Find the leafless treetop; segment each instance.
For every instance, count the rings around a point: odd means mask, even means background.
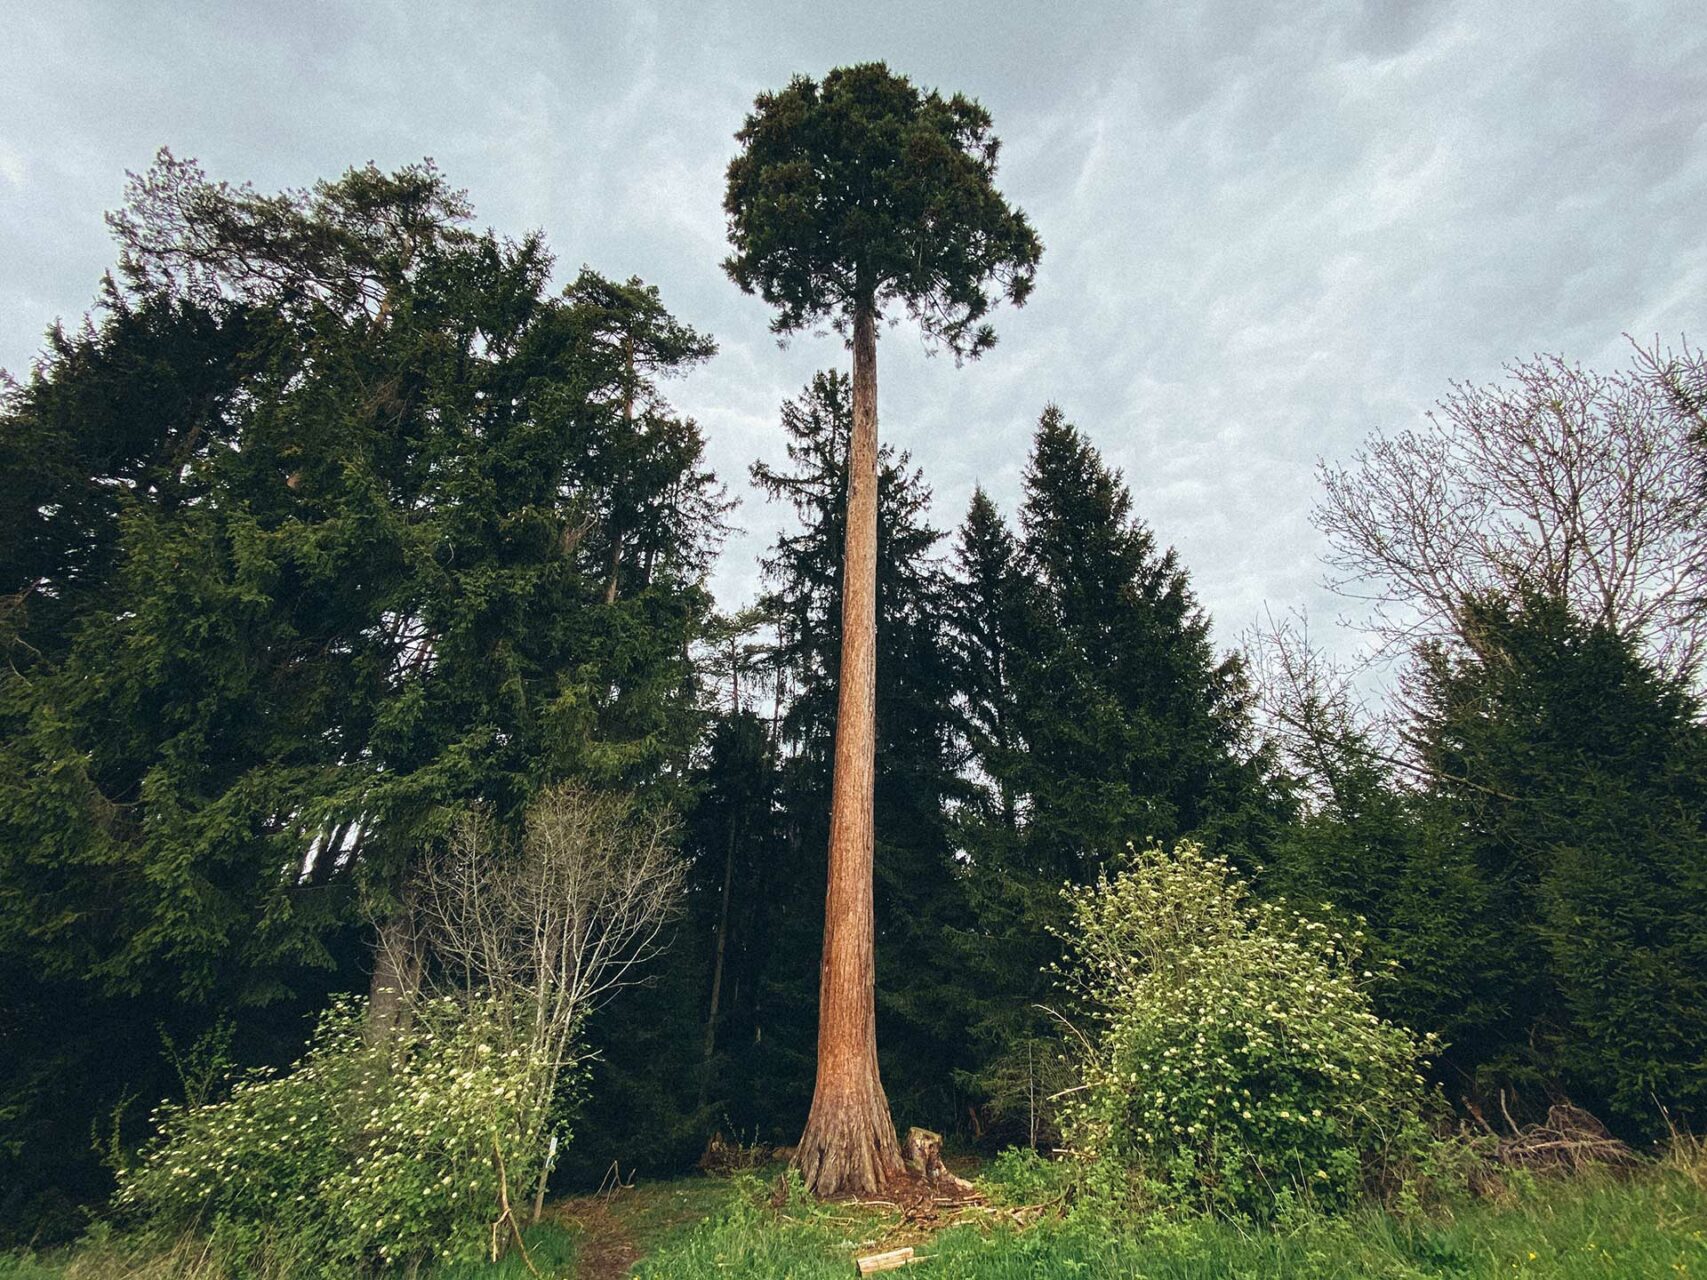
[[[1345,466],[1321,466],[1326,493],[1314,517],[1331,542],[1332,588],[1371,603],[1373,627],[1389,643],[1453,636],[1460,605],[1472,595],[1529,588],[1563,597],[1585,616],[1639,636],[1655,659],[1670,672],[1692,671],[1707,635],[1703,572],[1707,564],[1707,488],[1700,471],[1707,370],[1699,349],[1639,349],[1632,369],[1604,376],[1550,355],[1511,365],[1507,381],[1489,386],[1457,385],[1420,428],[1374,439]]]

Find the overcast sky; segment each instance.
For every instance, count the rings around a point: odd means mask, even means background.
[[[834,338],[774,342],[767,309],[723,277],[722,179],[737,129],[756,92],[842,64],[881,58],[923,84],[980,98],[1004,141],[1000,186],[1034,220],[1046,247],[1032,303],[996,315],[1000,344],[977,365],[929,357],[906,325],[880,343],[880,431],[925,469],[941,526],[955,525],[978,481],[1011,513],[1035,419],[1052,400],[1127,474],[1141,516],[1182,555],[1226,645],[1269,607],[1308,609],[1322,640],[1340,607],[1322,588],[1321,541],[1309,522],[1317,458],[1345,458],[1371,431],[1412,426],[1452,379],[1489,380],[1511,359],[1549,350],[1604,368],[1625,362],[1625,334],[1698,342],[1707,330],[1707,60],[1701,3],[1421,3],[902,3],[777,4],[81,3],[15,9],[0,43],[0,366],[23,375],[50,321],[80,317],[114,254],[101,217],[162,144],[224,179],[295,188],[370,159],[388,168],[430,155],[471,196],[480,223],[512,235],[542,227],[566,281],[580,265],[655,282],[677,316],[717,337],[720,355],[671,389],[674,401],[702,423],[716,470],[745,501],[713,584],[726,604],[752,594],[758,555],[784,517],[747,490],[748,463],[782,456],[776,408],[819,368],[848,362]]]

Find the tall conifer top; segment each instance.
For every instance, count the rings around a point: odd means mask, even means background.
[[[975,357],[994,342],[994,330],[982,319],[1002,296],[1021,305],[1032,287],[1042,247],[1024,213],[1009,206],[993,184],[999,148],[988,111],[972,99],[923,91],[879,62],[832,70],[821,82],[797,75],[783,91],[761,94],[737,137],[744,150],[729,166],[725,205],[734,252],[723,265],[736,284],[776,307],[775,332],[792,332],[830,320],[841,327],[859,307],[880,311],[890,300],[903,304],[929,335],[959,356]]]

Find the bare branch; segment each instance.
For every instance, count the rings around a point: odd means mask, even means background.
[[[509,1045],[526,1049],[534,1069],[535,1113],[543,1127],[562,1073],[587,1057],[580,1034],[588,1017],[620,989],[638,980],[640,969],[659,952],[662,930],[681,905],[686,868],[673,849],[671,825],[665,816],[638,812],[626,797],[592,792],[566,785],[546,791],[531,808],[519,848],[505,848],[489,815],[478,811],[461,822],[444,850],[423,862],[407,894],[430,962],[424,980],[427,990],[484,1002]]]
[[[1371,603],[1373,628],[1391,645],[1436,638],[1475,643],[1457,628],[1463,602],[1476,595],[1536,589],[1561,597],[1585,617],[1639,638],[1659,665],[1674,674],[1693,671],[1707,639],[1707,607],[1701,580],[1707,561],[1707,492],[1698,467],[1707,381],[1699,351],[1663,352],[1639,350],[1635,369],[1607,376],[1547,355],[1509,366],[1507,382],[1484,387],[1458,384],[1418,430],[1376,437],[1345,466],[1322,465],[1325,496],[1314,517],[1332,543],[1333,589]]]

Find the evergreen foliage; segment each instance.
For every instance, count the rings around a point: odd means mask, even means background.
[[[1636,1137],[1707,1120],[1707,732],[1686,622],[1700,613],[1698,462],[1701,353],[1648,351],[1610,382],[1549,358],[1520,366],[1522,395],[1458,390],[1429,436],[1400,436],[1329,479],[1333,509],[1394,614],[1428,621],[1380,735],[1336,692],[1305,680],[1287,711],[1288,757],[1257,729],[1244,661],[1218,652],[1184,566],[1139,517],[1124,477],[1056,407],[1042,412],[1012,520],[979,488],[952,543],[931,523],[931,489],[905,453],[875,449],[875,321],[902,311],[958,359],[990,346],[989,308],[1028,296],[1041,248],[993,186],[998,148],[985,110],[867,63],[759,97],[728,175],[729,276],[773,305],[779,334],[830,322],[854,342],[855,376],[823,372],[780,410],[789,462],[751,475],[791,520],[763,560],[763,598],[735,618],[714,617],[705,587],[730,506],[664,383],[715,353],[646,283],[582,270],[558,292],[544,239],[474,231],[468,201],[430,164],[346,175],[278,196],[216,182],[164,151],[111,218],[119,264],[81,328],[56,329],[29,380],[0,388],[0,1233],[69,1235],[122,1176],[124,1206],[173,1229],[207,1212],[218,1256],[253,1262],[293,1231],[293,1258],[347,1270],[479,1253],[496,1214],[490,1137],[559,1122],[558,1097],[515,1110],[507,1061],[480,1052],[506,1017],[466,987],[399,1020],[357,1013],[388,929],[420,947],[421,880],[477,809],[509,858],[531,805],[566,780],[654,820],[680,813],[686,879],[659,890],[681,917],[646,986],[574,1033],[573,1076],[592,1096],[558,1165],[559,1185],[689,1168],[710,1136],[789,1143],[812,1102],[837,721],[842,702],[843,600],[849,553],[875,572],[875,993],[883,1081],[863,1102],[969,1143],[1075,1147],[1100,1198],[1265,1217],[1301,1202],[1345,1208],[1374,1173],[1422,1152],[1421,1037],[1448,1099],[1525,1122],[1566,1096]],[[1463,494],[1493,493],[1513,441],[1570,536],[1517,536],[1478,505],[1415,504],[1411,543],[1386,529],[1426,453]],[[1048,971],[1064,937],[1095,1036],[1074,1094]],[[1555,485],[1543,417],[1561,432],[1594,427],[1585,486]],[[1013,1193],[1057,1194],[1063,1170],[1017,1154],[999,1167]],[[849,541],[849,492],[875,471],[875,541]],[[1582,529],[1628,576],[1597,609]],[[1481,559],[1413,577],[1410,551],[1460,555],[1463,531]],[[1621,558],[1645,528],[1665,533],[1659,569]],[[707,1233],[696,1258],[749,1230],[745,1217]],[[1669,612],[1624,608],[1657,582]]]
[[[1025,479],[1019,538],[1008,532],[986,496],[975,496],[960,537],[957,634],[967,676],[964,694],[968,739],[983,787],[962,810],[961,836],[971,860],[979,930],[967,941],[966,962],[978,977],[980,1032],[989,1055],[1035,1053],[1028,1040],[1044,1031],[1033,1005],[1047,997],[1048,930],[1061,922],[1060,886],[1089,883],[1131,837],[1169,841],[1189,834],[1217,840],[1246,863],[1264,853],[1288,816],[1286,796],[1272,783],[1270,755],[1254,742],[1240,661],[1215,656],[1205,618],[1173,550],[1158,550],[1152,532],[1133,516],[1128,488],[1084,436],[1052,406],[1041,417]]]
[[[1237,657],[1216,657],[1208,624],[1173,549],[1160,550],[1151,531],[1132,515],[1129,490],[1084,436],[1053,408],[1043,414],[1034,441],[1021,512],[1023,563],[1032,585],[1019,670],[1018,730],[1027,748],[1016,779],[1031,801],[1028,848],[1035,863],[1065,878],[1083,880],[1096,861],[1133,838],[1165,840],[1194,832],[1247,860],[1265,846],[1281,813],[1267,787],[1268,755],[1253,741],[1242,664]]]
[[[715,715],[687,785],[695,800],[684,825],[682,848],[689,865],[685,919],[645,986],[628,994],[590,1027],[589,1040],[597,1055],[589,1070],[589,1092],[598,1102],[584,1117],[562,1164],[568,1183],[597,1182],[615,1162],[671,1171],[691,1167],[715,1131],[727,1138],[782,1140],[800,1115],[772,1102],[772,1089],[799,1089],[800,1059],[777,1057],[788,1038],[777,1033],[768,986],[783,923],[777,884],[785,883],[778,773],[769,723],[745,706]],[[718,993],[715,1019],[710,1008],[714,985]],[[721,974],[716,970],[720,939],[723,956]]]
[[[22,1098],[23,1160],[84,1147],[90,1120],[132,1094],[166,1091],[155,1023],[186,1043],[217,1014],[272,1005],[280,1016],[242,1046],[249,1059],[288,1056],[301,1035],[300,1016],[359,963],[351,906],[356,880],[382,896],[473,801],[512,821],[540,785],[567,774],[642,787],[681,769],[698,726],[687,647],[709,604],[697,582],[716,543],[721,507],[696,429],[657,397],[651,378],[709,353],[709,342],[668,318],[649,289],[582,276],[562,299],[545,292],[552,259],[537,235],[515,243],[467,230],[468,205],[430,165],[387,175],[368,167],[301,193],[267,196],[213,182],[165,152],[113,219],[122,257],[98,318],[77,335],[56,334],[51,357],[4,402],[5,487],[30,505],[8,510],[4,670],[0,672],[0,950],[6,1027],[26,1034],[75,1010],[67,1035],[29,1036],[5,1066],[7,1095]],[[628,531],[638,547],[622,598],[606,603],[612,546]],[[18,1196],[52,1171],[16,1168],[0,1179]]]
[[[1263,880],[1270,891],[1329,904],[1346,927],[1366,920],[1374,953],[1396,964],[1395,980],[1376,993],[1382,1013],[1439,1035],[1441,1081],[1489,1114],[1536,1118],[1562,1093],[1634,1134],[1663,1132],[1667,1121],[1692,1124],[1702,1105],[1700,1078],[1703,880],[1703,732],[1698,704],[1685,682],[1657,670],[1634,637],[1605,622],[1587,622],[1556,597],[1469,600],[1457,620],[1471,643],[1427,645],[1405,688],[1413,713],[1405,733],[1416,772],[1403,786],[1356,727],[1343,724],[1312,738],[1320,800],[1280,842]]]
[[[1571,1096],[1639,1128],[1662,1131],[1661,1105],[1688,1123],[1707,1103],[1707,849],[1707,740],[1697,703],[1681,680],[1659,674],[1630,638],[1604,622],[1586,623],[1557,599],[1534,595],[1519,600],[1485,599],[1466,604],[1463,626],[1477,642],[1473,652],[1430,649],[1419,676],[1418,749],[1432,776],[1431,796],[1478,891],[1475,914],[1450,899],[1434,906],[1483,938],[1486,955],[1468,975],[1453,1053],[1464,1069],[1530,1082],[1531,1106],[1541,1104],[1534,1085],[1562,1085]]]
[[[778,309],[772,327],[781,334],[812,328],[830,319],[843,326],[862,307],[881,312],[890,300],[903,306],[930,336],[958,355],[975,357],[995,342],[994,330],[983,320],[998,295],[1022,305],[1031,289],[1042,248],[1023,213],[1010,208],[993,185],[999,149],[988,112],[970,98],[922,91],[880,62],[834,69],[820,82],[798,75],[781,92],[761,94],[737,137],[743,149],[729,168],[725,208],[735,251],[724,264],[734,282]]]

